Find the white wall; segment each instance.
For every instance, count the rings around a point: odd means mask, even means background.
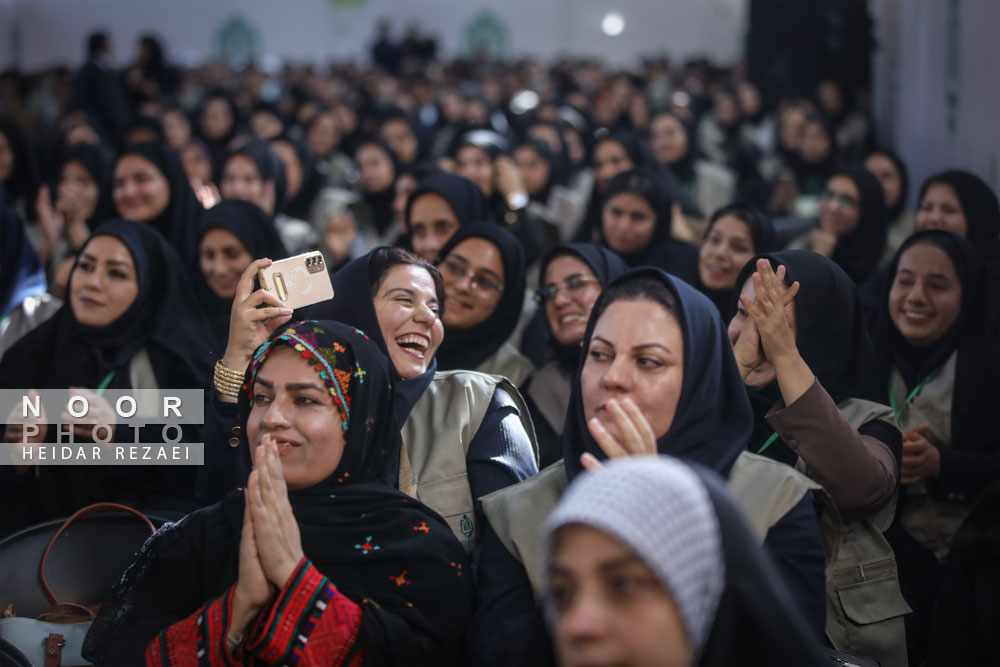
[[[1000,190],[1000,16],[1000,3],[996,0],[873,0],[873,9],[878,21],[879,42],[883,45],[875,63],[876,88],[875,104],[883,141],[895,146],[909,166],[913,195],[923,179],[935,172],[948,168],[964,168],[986,180],[995,190]]]
[[[676,58],[701,53],[725,62],[739,58],[742,48],[746,11],[746,0],[545,0],[158,0],[0,0],[0,43],[7,43],[12,20],[19,23],[21,36],[20,67],[31,70],[59,63],[80,62],[85,34],[98,27],[110,28],[119,62],[131,56],[137,36],[151,30],[163,36],[172,55],[188,63],[209,55],[215,30],[229,16],[240,12],[262,32],[265,53],[282,59],[323,60],[331,57],[366,59],[376,19],[390,16],[397,31],[413,20],[437,36],[446,54],[455,54],[461,46],[464,25],[485,8],[493,12],[510,27],[512,55],[528,54],[548,57],[564,52],[600,56],[617,63],[632,63],[637,55],[663,51]],[[614,39],[600,33],[600,20],[610,8],[622,12],[627,22],[623,34]],[[9,48],[0,47],[0,67],[10,65]]]

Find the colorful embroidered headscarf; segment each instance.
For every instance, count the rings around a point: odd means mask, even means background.
[[[345,447],[339,467],[323,482],[288,494],[306,558],[338,591],[356,603],[363,611],[356,636],[336,637],[336,647],[359,652],[366,664],[460,664],[461,636],[472,612],[473,586],[468,557],[444,519],[423,504],[395,489],[400,449],[399,429],[393,413],[394,400],[390,359],[363,333],[339,322],[307,320],[280,327],[254,354],[239,399],[240,421],[245,430],[255,381],[272,351],[283,344],[295,349],[319,374],[347,425]],[[88,652],[98,664],[138,664],[153,634],[187,616],[237,582],[245,500],[242,490],[230,492],[220,503],[189,514],[184,520],[148,541],[111,601],[105,604],[88,640]],[[280,663],[293,662],[302,640],[293,632]],[[333,635],[314,631],[309,642],[333,641]]]
[[[288,324],[278,329],[253,353],[239,397],[239,416],[244,433],[252,406],[253,389],[258,373],[274,350],[282,344],[291,347],[315,370],[341,416],[346,439],[344,452],[339,465],[327,482],[319,485],[378,482],[395,486],[397,482],[400,440],[393,413],[393,393],[390,363],[368,336],[358,329],[332,321],[307,320]]]

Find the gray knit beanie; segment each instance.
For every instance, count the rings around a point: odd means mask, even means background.
[[[725,584],[725,570],[719,523],[707,490],[693,470],[675,458],[664,456],[636,456],[610,460],[599,470],[580,475],[569,488],[543,526],[546,571],[552,556],[553,536],[563,525],[580,524],[594,528],[616,539],[642,559],[672,596],[677,605],[695,655],[700,654],[708,637]]]

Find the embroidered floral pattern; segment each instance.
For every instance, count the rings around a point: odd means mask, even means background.
[[[287,329],[274,339],[268,341],[259,347],[251,360],[247,380],[243,386],[244,392],[249,392],[262,365],[274,348],[274,343],[278,341],[288,344],[312,365],[330,394],[343,420],[342,430],[347,431],[350,418],[351,399],[349,390],[352,376],[357,377],[359,382],[363,382],[367,372],[358,364],[344,369],[337,367],[339,355],[346,353],[346,347],[336,342],[329,348],[320,347],[317,334],[323,331],[315,327],[310,331],[304,331],[302,326]],[[364,335],[360,330],[355,329],[359,334]],[[303,325],[310,324],[304,321]]]
[[[393,581],[397,587],[401,587],[408,584],[413,583],[406,578],[407,570],[403,570],[399,575],[394,575],[389,577],[391,581]]]
[[[354,545],[355,549],[362,551],[363,555],[366,555],[373,552],[381,549],[381,547],[372,543],[372,536],[367,536],[364,543]]]

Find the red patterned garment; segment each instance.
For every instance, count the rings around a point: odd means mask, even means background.
[[[226,667],[254,664],[341,667],[362,665],[362,656],[356,641],[361,624],[362,608],[342,594],[304,557],[284,588],[268,607],[258,615],[243,643],[231,651],[227,639],[227,630],[232,611],[232,601],[235,585],[220,597],[206,604],[195,613],[160,632],[146,647],[146,665],[179,667],[196,666]]]

